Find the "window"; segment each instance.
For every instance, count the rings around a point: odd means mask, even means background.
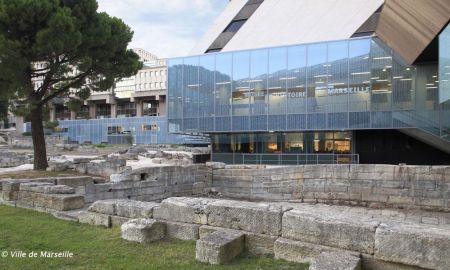
[[[237,32],[242,26],[246,21],[247,20],[237,20],[239,21],[234,21],[230,23],[226,29],[225,28],[224,32]]]
[[[159,131],[159,128],[157,124],[155,123],[150,124],[152,125],[142,125],[142,131]]]
[[[132,117],[136,116],[136,104],[132,102],[124,102],[126,103],[121,103],[117,105],[117,116],[120,117]]]
[[[68,107],[62,106],[56,106],[55,109],[55,118],[59,120],[71,119],[71,113]]]
[[[111,105],[109,104],[98,104],[96,107],[96,114],[97,118],[110,118],[111,116]]]
[[[150,72],[150,77],[154,76],[153,75],[153,72],[151,70]]]
[[[89,119],[89,106],[82,106],[78,112],[77,111],[77,115],[76,118],[79,119]]]
[[[108,130],[107,134],[110,135],[122,134],[122,132],[123,128],[120,126],[110,126],[109,128],[108,126]]]
[[[159,106],[159,102],[157,101],[145,101],[142,103],[143,109],[143,115],[148,116],[158,116],[158,112],[157,111]]]

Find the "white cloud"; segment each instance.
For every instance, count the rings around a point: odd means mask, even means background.
[[[191,50],[202,35],[212,23],[228,2],[228,0],[98,0],[100,11],[104,11],[113,16],[121,18],[135,32],[133,40],[129,47],[144,49],[161,57],[170,57],[186,55]]]

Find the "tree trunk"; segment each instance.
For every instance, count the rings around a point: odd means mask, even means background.
[[[46,148],[43,123],[42,106],[37,104],[36,108],[31,110],[31,126],[33,143],[34,151],[34,170],[45,170],[48,166]]]

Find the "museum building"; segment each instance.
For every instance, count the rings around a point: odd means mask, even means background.
[[[365,163],[450,164],[450,2],[446,0],[378,0],[370,1],[348,0],[248,0],[232,0],[188,56],[168,60],[168,110],[169,132],[185,134],[210,134],[212,146],[212,160],[235,164],[306,164]]]

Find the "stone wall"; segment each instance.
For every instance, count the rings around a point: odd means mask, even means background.
[[[220,166],[216,164],[213,173],[212,187],[226,197],[256,200],[297,200],[303,202],[343,204],[364,206],[378,208],[385,207],[426,209],[444,211],[450,211],[450,166],[407,166],[385,165],[321,165],[270,167],[259,166],[255,167],[249,166]]]
[[[86,186],[85,198],[87,202],[92,202],[97,200],[112,199],[130,199],[142,201],[152,201],[165,199],[174,196],[194,196],[206,194],[210,190],[212,179],[212,169],[204,165],[199,165],[181,166],[168,166],[144,168],[111,175],[111,182]]]
[[[12,152],[4,151],[0,151],[0,168],[15,167],[20,165],[33,163],[33,154],[28,153]]]

